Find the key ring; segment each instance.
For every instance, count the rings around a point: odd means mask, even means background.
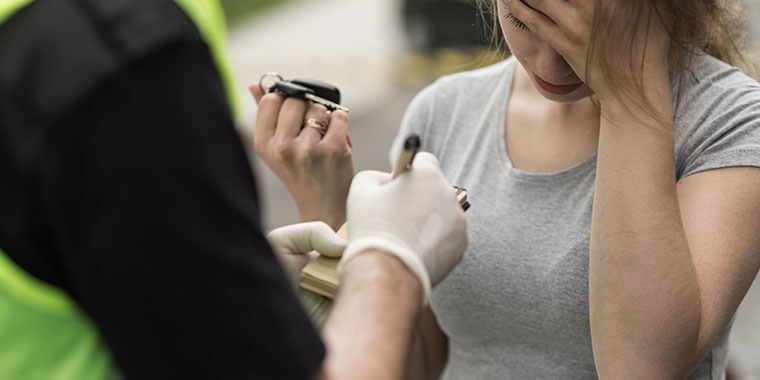
[[[262,94],[265,94],[269,88],[269,86],[266,87],[266,91],[263,84],[264,80],[268,77],[274,77],[278,79],[280,81],[284,81],[284,79],[279,73],[275,72],[267,72],[261,76],[259,81],[258,84],[260,90],[261,90]]]

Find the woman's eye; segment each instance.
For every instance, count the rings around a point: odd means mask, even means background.
[[[524,30],[528,30],[528,29],[527,25],[526,25],[518,19],[510,12],[506,15],[510,23],[519,29]]]

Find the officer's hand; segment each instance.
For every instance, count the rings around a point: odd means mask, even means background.
[[[320,255],[339,257],[346,246],[346,241],[339,236],[324,222],[306,222],[280,227],[272,231],[266,236],[275,253],[292,282],[297,285],[300,273],[306,264]]]
[[[463,210],[456,200],[455,189],[443,178],[437,159],[431,154],[422,152],[416,155],[412,168],[391,181],[389,174],[375,171],[360,172],[353,181],[349,192],[347,208],[348,222],[348,245],[339,266],[370,247],[397,256],[419,278],[424,290],[425,302],[428,298],[431,287],[443,279],[461,259],[467,245],[466,220]]]

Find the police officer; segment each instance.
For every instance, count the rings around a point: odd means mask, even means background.
[[[0,325],[0,379],[215,378],[247,378],[268,379],[400,377],[414,321],[430,287],[430,278],[442,278],[461,257],[466,241],[463,216],[431,155],[421,154],[410,172],[391,182],[386,173],[361,172],[354,181],[348,203],[348,221],[354,227],[345,250],[352,259],[343,262],[342,289],[321,338],[306,317],[280,264],[315,249],[330,254],[340,253],[346,245],[323,223],[293,225],[273,233],[274,254],[262,233],[254,181],[246,156],[233,126],[222,49],[224,27],[219,6],[211,0],[4,0],[0,5]]]

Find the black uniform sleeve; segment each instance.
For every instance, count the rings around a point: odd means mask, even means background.
[[[312,377],[324,357],[324,347],[261,232],[253,174],[228,110],[222,86],[205,44],[183,42],[128,67],[97,90],[56,125],[45,160],[43,200],[66,287],[96,323],[127,379],[296,379]]]

